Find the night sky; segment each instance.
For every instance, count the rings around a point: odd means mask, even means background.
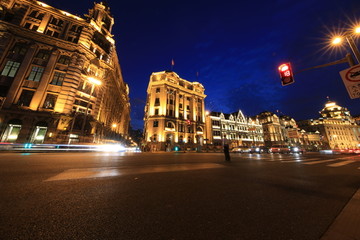
[[[172,58],[175,63],[174,70],[181,77],[190,81],[197,81],[203,84],[205,88],[207,110],[228,113],[242,110],[245,115],[252,116],[266,110],[289,115],[298,120],[317,118],[326,101],[328,96],[340,105],[348,108],[353,116],[360,114],[360,99],[350,99],[338,72],[349,67],[347,63],[304,72],[295,75],[295,84],[282,87],[277,69],[279,65],[285,62],[291,62],[294,72],[310,67],[334,61],[343,58],[350,50],[347,45],[336,49],[327,47],[330,35],[350,27],[352,23],[360,22],[360,0],[315,0],[289,1],[285,0],[271,1],[216,1],[194,0],[172,1],[155,1],[141,0],[137,1],[109,0],[110,10],[115,19],[113,32],[125,82],[129,84],[130,88],[132,128],[142,129],[147,87],[151,73],[170,69]],[[93,5],[93,0],[44,0],[46,4],[83,16]],[[360,39],[354,39],[359,46]],[[195,72],[199,72],[198,79]]]

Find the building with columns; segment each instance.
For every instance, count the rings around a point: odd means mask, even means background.
[[[35,0],[2,0],[0,11],[0,97],[1,101],[0,122],[0,134],[2,142],[60,143],[83,142],[101,142],[127,135],[130,118],[129,89],[127,84],[123,81],[122,74],[115,48],[115,42],[111,33],[114,21],[109,8],[105,3],[96,3],[86,16],[80,17]]]
[[[312,132],[316,132],[320,133],[321,139],[322,148],[329,149],[354,149],[360,147],[360,126],[356,124],[355,119],[351,115],[348,109],[340,106],[336,104],[336,102],[328,100],[323,109],[319,112],[321,116],[317,119],[304,120],[299,122],[299,127],[306,131]]]
[[[203,85],[198,82],[191,82],[184,79],[180,78],[178,74],[172,71],[164,71],[160,72],[155,72],[151,74],[147,92],[147,99],[145,108],[144,127],[144,138],[148,149],[155,150],[170,150],[177,146],[182,149],[187,148],[193,149],[202,146],[204,142],[205,120],[205,110],[204,101],[205,97]]]
[[[211,112],[206,115],[206,133],[207,143],[211,145],[218,146],[222,146],[226,142],[232,148],[242,146],[264,146],[263,130],[262,126],[257,118],[245,117],[241,110],[237,112],[228,114],[217,112]]]

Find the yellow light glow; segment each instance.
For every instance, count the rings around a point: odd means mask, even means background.
[[[360,34],[360,26],[357,26],[354,31],[356,34]]]
[[[68,16],[72,15],[70,13],[63,11],[61,11],[64,15]]]
[[[334,102],[330,102],[332,103],[328,103],[324,106],[327,107],[331,107],[336,105],[336,103]]]
[[[45,7],[50,7],[50,6],[42,2],[40,2],[38,1],[37,3],[42,6]]]
[[[18,135],[11,135],[7,137],[9,138],[7,139],[12,140],[16,140],[18,137]]]
[[[95,78],[91,77],[87,77],[87,78],[89,81],[90,82],[93,84],[97,85],[101,85],[102,84],[101,81]]]
[[[101,29],[92,19],[90,23],[97,31],[101,32]]]
[[[332,41],[332,44],[337,45],[341,44],[343,40],[342,37],[334,37]]]
[[[113,123],[115,124],[112,124],[112,127],[115,128],[117,127],[117,124]]]

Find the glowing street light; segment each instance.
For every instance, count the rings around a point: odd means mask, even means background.
[[[355,27],[354,33],[356,34],[360,34],[360,26],[356,26],[358,27]]]
[[[343,38],[345,38],[349,45],[358,63],[360,63],[360,54],[359,50],[356,45],[352,37],[352,36],[356,34],[360,34],[360,26],[357,26],[356,28],[355,26],[352,32],[348,32],[343,36],[337,36],[333,38],[331,42],[333,46],[334,45],[339,45],[343,42]]]
[[[335,45],[341,44],[343,40],[342,37],[334,37],[332,41],[332,44]]]

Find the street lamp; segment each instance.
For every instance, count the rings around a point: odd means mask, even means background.
[[[332,45],[338,45],[342,44],[343,41],[345,37],[345,39],[348,43],[358,63],[360,64],[360,54],[359,50],[356,45],[353,39],[353,36],[359,34],[360,34],[360,26],[357,26],[356,28],[355,26],[352,32],[350,31],[346,33],[341,36],[337,36],[333,37],[332,42],[331,40]]]

